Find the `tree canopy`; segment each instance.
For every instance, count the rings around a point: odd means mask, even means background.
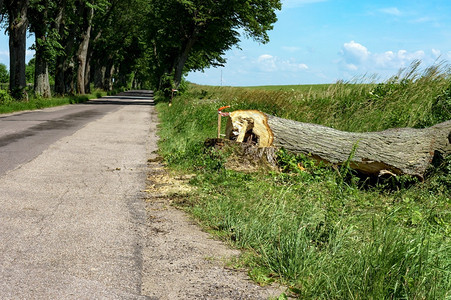
[[[9,80],[9,73],[5,64],[0,63],[0,83],[7,83]]]
[[[59,94],[88,92],[91,84],[107,90],[121,86],[146,87],[155,89],[168,90],[179,87],[184,74],[193,70],[202,70],[211,66],[222,66],[225,62],[225,52],[238,44],[243,35],[260,43],[269,42],[268,32],[276,21],[276,10],[281,9],[281,0],[132,0],[128,1],[112,0],[0,0],[0,10],[10,38],[11,68],[10,90],[25,88],[25,77],[24,46],[25,41],[24,28],[35,34],[36,39],[33,47],[36,51],[34,84],[36,92],[46,97],[50,95],[49,76],[53,77],[55,82],[54,92]]]

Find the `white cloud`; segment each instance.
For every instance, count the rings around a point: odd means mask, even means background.
[[[276,59],[272,56],[268,54],[264,54],[260,56],[259,56],[257,60],[257,61],[259,64],[260,69],[263,71],[269,71],[269,72],[277,70]]]
[[[437,58],[441,56],[441,52],[440,50],[432,49],[431,51],[433,55]]]
[[[346,63],[355,65],[356,64],[360,64],[367,60],[371,53],[370,53],[366,47],[360,44],[353,41],[344,44],[342,48],[341,53]]]
[[[299,7],[308,4],[322,2],[328,1],[326,0],[282,0],[282,8],[290,8]]]
[[[381,12],[387,14],[396,16],[400,16],[401,14],[401,13],[398,8],[394,7],[388,7],[390,8],[385,8],[378,10]]]
[[[339,66],[344,70],[351,71],[357,71],[361,73],[366,72],[376,72],[384,70],[391,70],[396,71],[409,65],[413,60],[420,60],[428,64],[433,63],[441,53],[439,50],[433,49],[427,54],[424,50],[413,51],[409,51],[402,49],[395,51],[390,50],[380,53],[372,53],[364,46],[356,42],[352,41],[348,43],[344,43],[340,52],[339,51],[341,57],[338,61]]]
[[[35,50],[26,50],[26,57],[28,58],[34,56],[35,52]],[[0,56],[5,56],[9,57],[9,51],[5,50],[1,50],[3,51],[0,51]]]
[[[26,55],[27,57],[32,56],[35,54],[35,50],[26,50]]]
[[[268,54],[264,54],[258,57],[258,62],[266,61],[271,60],[275,59],[274,58],[274,57]]]
[[[288,59],[283,59],[267,54],[262,54],[257,59],[258,69],[262,72],[277,72],[275,71],[293,72],[302,71],[308,69],[307,65],[303,63],[298,63],[294,58]]]
[[[358,70],[358,67],[356,65],[352,64],[345,64],[345,67],[347,70],[354,71]]]
[[[372,61],[375,67],[385,69],[389,69],[396,68],[396,69],[405,67],[409,64],[414,60],[418,59],[419,60],[423,60],[425,57],[425,52],[421,50],[413,52],[409,52],[405,50],[398,50],[397,52],[389,51],[383,53],[377,54],[379,53],[373,54]]]

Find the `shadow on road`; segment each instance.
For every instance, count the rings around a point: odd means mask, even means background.
[[[154,96],[153,91],[147,90],[132,90],[130,91],[122,92],[117,95],[113,96],[105,96],[99,99],[96,99],[85,102],[84,104],[88,104],[90,105],[94,104],[99,105],[105,104],[110,105],[134,105],[153,106],[155,105],[153,97]]]

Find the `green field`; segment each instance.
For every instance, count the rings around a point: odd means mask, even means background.
[[[312,85],[279,85],[259,86],[255,86],[247,87],[245,88],[252,89],[261,89],[271,91],[286,91],[307,92],[320,92],[325,91],[333,85],[334,84],[314,84]]]
[[[401,75],[380,84],[365,84],[341,83],[317,86],[281,86],[242,88],[202,86],[192,85],[187,93],[174,99],[172,107],[163,102],[157,105],[160,116],[160,152],[171,169],[177,172],[197,174],[189,183],[196,189],[185,197],[179,197],[176,205],[193,215],[201,225],[243,252],[240,259],[230,263],[235,267],[248,269],[251,277],[262,285],[277,281],[288,286],[287,294],[304,299],[448,299],[451,295],[451,216],[450,212],[451,168],[451,157],[445,158],[429,171],[426,181],[421,183],[404,176],[382,180],[364,179],[343,166],[338,172],[331,168],[319,166],[306,157],[279,151],[278,160],[282,172],[269,171],[241,172],[226,169],[225,164],[230,153],[204,147],[204,139],[216,137],[217,108],[231,104],[231,110],[244,109],[256,109],[285,118],[321,124],[349,131],[373,131],[396,127],[425,127],[451,119],[451,74],[448,66],[436,66],[422,71],[413,66]],[[307,169],[303,172],[296,166],[301,164]]]

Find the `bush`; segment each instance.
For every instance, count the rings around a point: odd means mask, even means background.
[[[0,90],[0,105],[7,105],[11,104],[14,100],[9,94],[6,90]]]
[[[5,64],[0,63],[0,83],[8,83],[9,79],[9,73]]]

